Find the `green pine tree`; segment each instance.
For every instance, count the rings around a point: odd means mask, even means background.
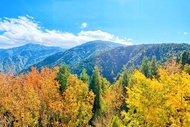
[[[182,65],[183,66],[186,64],[190,64],[190,53],[187,51],[186,51],[182,53],[180,62]]]
[[[68,69],[66,65],[67,64],[62,64],[59,69],[59,71],[56,78],[54,79],[57,80],[59,82],[60,86],[60,91],[62,95],[63,92],[66,88],[67,82],[69,75],[70,74]]]
[[[90,78],[88,74],[87,73],[86,69],[83,69],[81,73],[79,78],[85,83],[89,84],[89,80]]]
[[[128,75],[127,70],[125,66],[123,66],[123,71],[119,79],[119,81],[120,85],[125,86],[123,87],[128,86]]]
[[[119,79],[119,83],[122,87],[122,94],[124,97],[124,98],[128,97],[127,96],[127,92],[126,89],[127,85],[128,87],[129,79],[126,67],[124,66],[123,65],[123,70],[122,74],[121,74]],[[121,110],[123,110],[127,111],[128,109],[128,108],[125,102],[125,99],[124,99],[123,98],[122,107],[121,105]]]
[[[132,75],[135,71],[136,70],[134,64],[129,68],[129,74]]]
[[[90,83],[90,89],[94,92],[96,96],[95,99],[93,109],[94,114],[93,119],[95,119],[103,113],[105,109],[105,104],[103,102],[103,95],[108,87],[107,88],[108,82],[108,81],[100,75],[100,74],[99,70],[97,66],[95,66],[93,72]]]
[[[150,66],[148,58],[145,56],[143,59],[140,70],[147,78],[150,78],[151,77]]]
[[[158,75],[158,67],[156,61],[156,57],[154,56],[153,55],[152,60],[150,64],[150,72],[151,70],[150,74],[151,72],[151,77],[154,77],[152,76],[157,77]]]

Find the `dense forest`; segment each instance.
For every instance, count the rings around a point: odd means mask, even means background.
[[[65,63],[59,67],[53,67],[55,69],[43,68],[39,71],[35,68],[30,69],[33,71],[24,74],[20,74],[15,76],[4,73],[0,73],[0,126],[21,126],[54,127],[52,126],[77,127],[91,126],[102,127],[120,127],[124,126],[131,127],[165,127],[175,127],[173,126],[188,127],[190,123],[190,52],[185,51],[181,55],[180,60],[169,59],[164,65],[157,65],[156,57],[152,57],[151,61],[146,57],[143,58],[142,63],[137,69],[133,66],[127,68],[123,66],[123,71],[115,82],[111,84],[107,79],[102,76],[97,65],[95,66],[91,76],[89,76],[84,68],[79,76],[71,74]]]

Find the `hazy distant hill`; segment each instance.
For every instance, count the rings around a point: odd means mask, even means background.
[[[133,64],[137,66],[141,64],[143,57],[146,56],[150,59],[155,55],[159,63],[163,63],[167,61],[170,58],[175,58],[179,56],[182,52],[186,50],[190,50],[190,45],[186,44],[145,44],[143,45],[135,45],[123,47],[119,47],[101,54],[89,58],[85,60],[84,60],[71,68],[72,72],[77,74],[81,74],[80,73],[83,68],[87,69],[88,74],[92,74],[91,73],[95,65],[98,65],[101,72],[106,78],[112,82],[113,82],[113,78],[116,77],[123,67],[124,64],[128,67],[129,67]]]
[[[21,71],[22,70],[27,68],[32,65],[41,61],[47,57],[51,55],[64,50],[58,47],[49,47],[37,44],[34,44],[30,43],[19,47],[7,49],[1,49],[0,52],[0,72],[7,72],[15,74]]]
[[[117,47],[122,46],[122,45],[117,43],[104,41],[96,40],[98,41],[94,41],[88,42],[86,43],[75,47],[68,50],[64,52],[60,52],[50,56],[35,65],[34,66],[38,69],[39,69],[44,66],[45,67],[53,67],[57,65],[61,65],[62,63],[66,63],[69,67],[76,66],[74,65],[92,56],[97,56],[97,55],[109,50],[113,49]]]

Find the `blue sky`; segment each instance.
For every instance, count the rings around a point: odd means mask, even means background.
[[[32,0],[28,1],[18,0],[0,0],[0,48],[7,48],[21,45],[30,42],[42,44],[59,46],[69,48],[91,40],[98,39],[113,41],[121,43],[131,44],[154,43],[190,43],[190,0]]]

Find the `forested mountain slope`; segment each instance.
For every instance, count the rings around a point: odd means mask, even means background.
[[[141,64],[143,57],[146,56],[151,60],[152,56],[156,56],[158,63],[163,63],[167,61],[169,59],[175,59],[180,56],[180,55],[183,51],[190,50],[190,45],[186,44],[176,44],[173,43],[169,44],[151,44],[135,45],[123,47],[119,47],[101,54],[89,58],[85,60],[84,60],[71,68],[72,72],[78,74],[82,71],[83,68],[86,68],[89,75],[90,74],[91,75],[93,69],[96,64],[99,68],[104,77],[106,77],[109,81],[113,82],[113,78],[119,75],[117,74],[122,71],[123,66],[124,64],[127,68],[134,64],[137,67]]]
[[[0,52],[0,72],[6,72],[15,74],[21,71],[22,70],[27,68],[32,65],[41,61],[47,57],[58,52],[63,51],[65,50],[58,47],[49,47],[37,44],[34,44],[30,43],[19,47],[7,49],[1,49]]]
[[[52,67],[61,65],[63,63],[67,64],[67,66],[72,67],[76,64],[88,58],[93,56],[97,56],[97,55],[109,50],[116,48],[114,47],[119,47],[123,45],[117,43],[105,41],[96,40],[98,41],[94,41],[88,42],[86,43],[75,47],[65,51],[66,52],[60,52],[48,57],[42,61],[34,65],[37,69],[41,69],[43,67]]]

